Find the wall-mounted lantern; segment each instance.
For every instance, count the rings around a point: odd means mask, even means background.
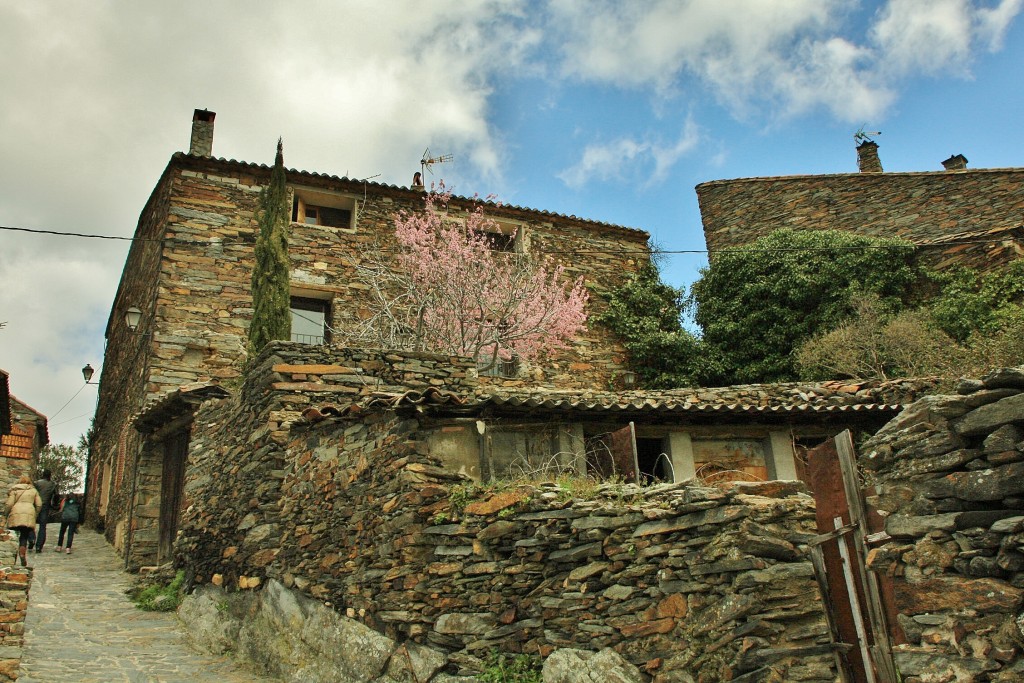
[[[91,384],[91,381],[90,381],[94,374],[94,369],[91,365],[87,363],[81,370],[84,380],[86,384]]]
[[[138,327],[142,314],[141,310],[136,307],[131,307],[125,312],[124,319],[127,326],[133,333]]]
[[[635,387],[637,375],[634,371],[626,370],[621,373],[620,377],[623,388],[627,389],[631,389]]]

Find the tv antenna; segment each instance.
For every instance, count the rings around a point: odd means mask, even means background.
[[[881,135],[881,131],[864,131],[866,124],[863,124],[860,128],[854,135],[855,141],[859,144],[869,141],[875,136]]]
[[[443,154],[435,157],[431,155],[429,148],[426,148],[421,159],[421,172],[424,173],[428,171],[432,172],[431,168],[434,164],[450,162],[454,160],[453,154]]]

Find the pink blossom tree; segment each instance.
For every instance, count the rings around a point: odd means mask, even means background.
[[[587,293],[581,278],[568,282],[563,265],[553,265],[522,250],[506,251],[494,248],[504,237],[497,223],[485,216],[481,205],[461,217],[449,216],[448,207],[451,194],[443,191],[427,194],[423,212],[396,214],[394,221],[396,246],[370,251],[359,268],[360,279],[369,290],[368,318],[349,331],[344,343],[430,351],[476,358],[482,372],[512,359],[531,360],[545,353],[567,347],[569,340],[585,328]]]

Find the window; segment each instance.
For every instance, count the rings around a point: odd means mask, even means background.
[[[517,376],[519,371],[519,363],[516,357],[506,360],[499,359],[492,365],[490,365],[490,359],[478,361],[478,372],[479,376],[488,377],[509,378],[513,378]]]
[[[512,234],[487,232],[485,235],[489,248],[494,251],[513,253],[517,251],[516,246],[516,233],[510,233]]]
[[[293,296],[290,303],[291,323],[291,341],[315,345],[322,345],[330,342],[329,328],[327,322],[330,317],[330,301]]]
[[[310,225],[334,227],[344,229],[349,229],[353,227],[353,217],[355,210],[355,200],[350,197],[321,191],[298,188],[295,191],[292,210],[292,222]]]
[[[495,225],[493,231],[488,231],[484,233],[486,239],[490,248],[494,251],[508,253],[524,253],[524,241],[522,237],[524,230],[523,226],[517,224],[499,221],[495,221]]]
[[[301,222],[311,225],[316,225],[345,228],[350,226],[351,222],[351,211],[342,209],[305,204]],[[299,204],[297,201],[293,208],[293,221],[299,222]]]

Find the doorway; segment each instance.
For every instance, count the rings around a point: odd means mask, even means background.
[[[178,521],[182,500],[185,470],[188,450],[189,436],[187,431],[180,431],[169,437],[163,444],[164,455],[162,467],[158,551],[158,564],[169,561],[172,557],[174,540],[178,529]]]

